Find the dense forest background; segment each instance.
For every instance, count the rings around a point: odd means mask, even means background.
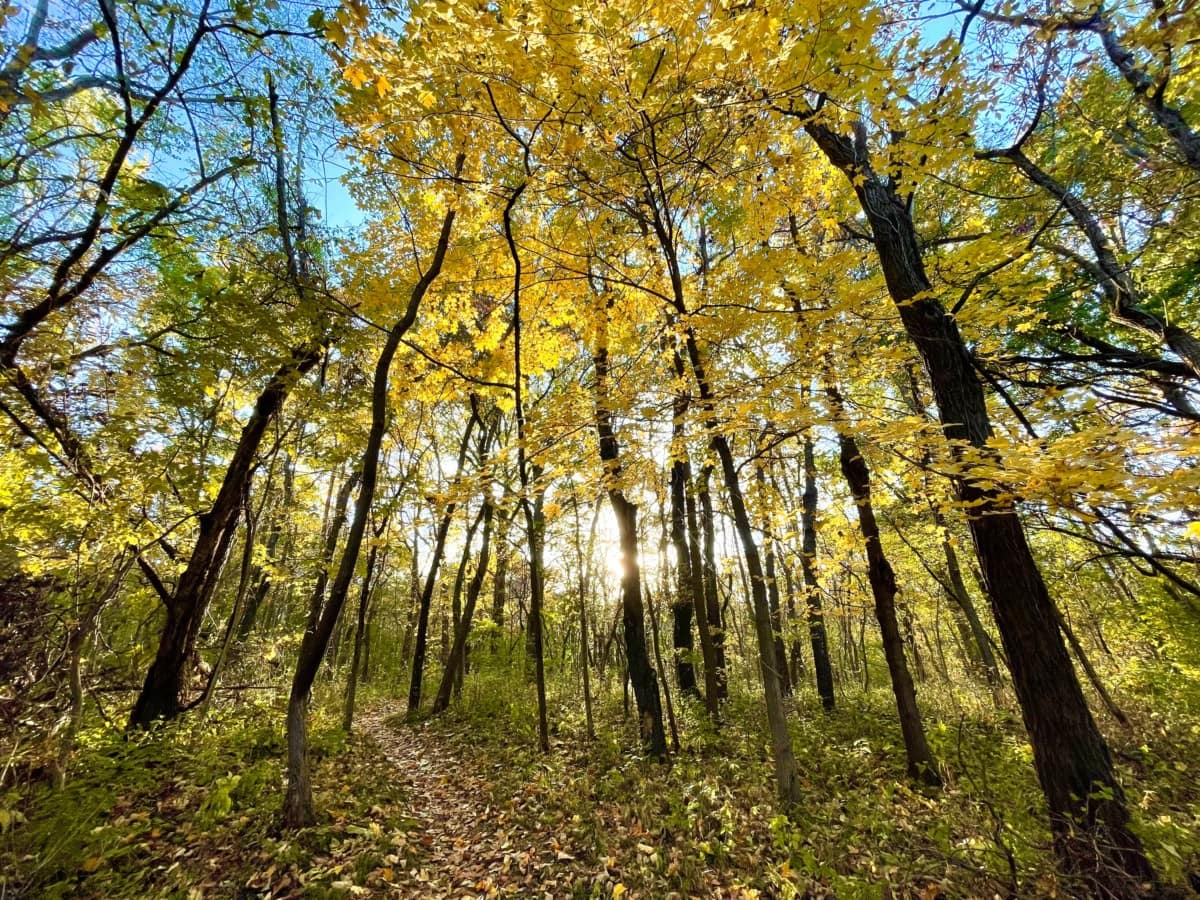
[[[425,0],[395,4],[196,0],[21,0],[0,18],[0,896],[1173,896],[1200,892],[1200,301],[1200,13],[1184,2]]]

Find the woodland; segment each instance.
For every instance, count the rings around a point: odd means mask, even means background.
[[[201,0],[18,0],[0,13],[0,898],[15,897],[1004,897],[1191,897],[1200,889],[1200,6],[1179,0]]]

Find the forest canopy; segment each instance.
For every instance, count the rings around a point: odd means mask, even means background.
[[[416,0],[399,4],[126,0],[23,0],[0,11],[0,891],[46,896],[974,896],[1185,897],[1200,889],[1200,285],[1200,15],[1192,3],[1019,0],[716,2],[709,0]]]

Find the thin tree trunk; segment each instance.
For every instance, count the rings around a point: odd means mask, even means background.
[[[477,565],[467,589],[466,602],[454,637],[454,641],[432,709],[433,714],[439,714],[449,706],[451,695],[461,669],[473,616],[489,563],[494,505],[489,495],[484,499],[481,515],[483,527]]]
[[[709,485],[713,466],[706,464],[700,471],[697,493],[700,505],[700,523],[702,538],[702,570],[704,601],[706,607],[708,628],[712,637],[715,675],[718,700],[728,699],[728,687],[725,648],[725,630],[718,588],[715,558],[715,518]]]
[[[583,550],[580,532],[579,503],[573,488],[574,512],[575,523],[574,540],[576,555],[576,566],[579,574],[578,589],[579,602],[580,654],[585,712],[586,737],[590,741],[595,739],[593,708],[589,667],[589,648],[587,606],[591,585],[591,570],[597,526],[601,508],[599,502],[595,505],[590,528],[586,558]]]
[[[670,473],[670,490],[671,508],[670,523],[671,539],[676,555],[676,596],[671,605],[672,615],[672,647],[677,680],[682,693],[698,696],[694,664],[692,658],[694,654],[693,623],[695,604],[692,592],[691,559],[686,538],[686,502],[685,497],[688,479],[684,460],[676,458],[672,463]]]
[[[707,711],[714,724],[718,722],[721,692],[720,674],[715,642],[709,619],[709,612],[704,581],[703,566],[696,500],[692,489],[691,465],[685,460],[684,464],[687,487],[685,502],[687,521],[689,563],[692,595],[704,666],[705,693],[704,697]]]
[[[356,627],[344,701],[342,726],[344,731],[348,732],[352,731],[359,675],[359,670],[366,634],[367,610],[370,598],[373,578],[379,554],[379,544],[373,544],[370,549],[361,586],[356,622]]]
[[[893,570],[883,550],[871,499],[870,472],[853,436],[848,433],[842,399],[836,388],[829,386],[826,390],[838,419],[837,427],[841,470],[855,502],[868,562],[868,576],[874,600],[875,612],[880,629],[906,752],[908,776],[932,786],[939,786],[941,782],[936,761],[928,744],[916,698],[916,691],[905,660],[904,647],[895,607],[897,587]]]
[[[424,664],[427,653],[429,618],[438,572],[445,549],[445,544],[456,506],[452,501],[446,506],[438,526],[429,566],[418,603],[417,622],[408,700],[407,715],[411,718],[419,713],[421,700]],[[459,446],[455,471],[456,478],[461,477],[472,432],[479,420],[474,403]]]
[[[288,702],[287,719],[287,785],[284,804],[284,827],[301,829],[315,821],[308,755],[307,728],[307,708],[311,690],[353,578],[376,486],[381,449],[388,418],[388,389],[391,364],[404,335],[415,323],[421,300],[442,269],[456,212],[451,210],[445,214],[434,256],[413,289],[404,315],[390,330],[374,371],[372,385],[371,425],[361,464],[361,483],[355,504],[353,517],[339,566],[316,629],[306,632],[302,641]]]
[[[652,643],[658,676],[661,681],[664,701],[669,729],[671,734],[671,751],[678,754],[680,750],[679,734],[669,685],[666,676],[660,648],[661,642],[657,610],[649,587],[644,587],[645,597],[650,619]]]
[[[529,499],[530,482],[539,478],[541,470],[539,466],[531,466],[527,456],[522,360],[521,261],[512,226],[512,210],[528,185],[524,180],[511,194],[503,212],[503,229],[513,265],[514,402],[517,430],[517,466],[521,489],[520,501],[525,516],[530,557],[530,599],[529,632],[534,660],[535,690],[536,690],[539,746],[544,754],[550,751],[545,683],[542,609],[544,589],[543,545],[544,541],[543,491],[539,490],[535,506]]]
[[[803,456],[804,490],[802,497],[802,531],[801,565],[805,587],[810,639],[817,689],[823,708],[831,712],[835,706],[834,681],[828,646],[828,638],[821,603],[821,597],[816,575],[816,515],[818,502],[814,448],[810,433],[805,433],[802,444]]]

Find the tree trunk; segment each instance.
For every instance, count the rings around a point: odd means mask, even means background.
[[[524,180],[510,195],[503,212],[503,229],[513,265],[513,285],[512,298],[514,349],[514,408],[517,430],[517,466],[521,489],[521,504],[526,522],[530,562],[530,600],[529,633],[534,665],[539,747],[544,754],[550,751],[545,683],[542,609],[544,589],[544,491],[539,488],[535,504],[530,503],[529,494],[531,483],[540,477],[541,467],[531,464],[527,456],[522,359],[521,260],[512,229],[512,210],[528,185]]]
[[[693,492],[690,464],[685,460],[684,465],[688,489],[685,498],[687,521],[691,590],[704,664],[705,694],[704,698],[707,711],[714,724],[718,721],[721,692],[720,676],[715,643],[709,619],[709,612],[704,583],[703,567],[696,499]]]
[[[422,690],[423,672],[427,651],[429,618],[437,576],[445,549],[446,540],[455,509],[455,503],[449,503],[444,511],[437,530],[428,570],[418,605],[417,622],[408,700],[407,715],[411,718],[419,713]],[[478,420],[474,405],[459,447],[455,472],[457,477],[461,477],[471,434]]]
[[[484,501],[481,513],[483,528],[477,566],[467,590],[465,605],[454,637],[454,641],[432,709],[433,714],[439,714],[449,706],[452,690],[461,670],[467,641],[475,609],[489,563],[494,505],[489,495]]]
[[[763,538],[765,555],[764,563],[772,625],[774,633],[774,646],[781,692],[786,697],[792,695],[792,687],[787,660],[787,655],[782,632],[782,609],[776,567],[774,529],[770,527],[769,502],[766,489],[766,478],[762,459],[755,470],[761,508],[759,513],[764,523]]]
[[[806,433],[803,439],[803,456],[804,490],[802,497],[802,530],[801,565],[805,587],[810,639],[817,690],[823,707],[827,712],[835,709],[834,679],[829,655],[828,642],[815,566],[816,554],[816,516],[818,499],[816,481],[816,470],[813,443],[810,435]]]
[[[943,428],[962,467],[954,487],[964,508],[1033,749],[1035,765],[1049,808],[1055,848],[1065,872],[1099,895],[1136,896],[1156,876],[1130,826],[1124,794],[1114,772],[1110,752],[1091,715],[1054,616],[1054,607],[1011,500],[987,479],[975,476],[961,446],[985,448],[992,434],[985,397],[970,354],[954,319],[944,311],[925,273],[917,233],[907,205],[871,167],[865,143],[839,135],[811,119],[804,125],[833,164],[847,175],[869,222],[886,283],[907,333],[920,352],[933,386]]]
[[[876,617],[879,625],[906,751],[908,776],[932,786],[940,786],[941,782],[936,761],[928,744],[916,698],[916,692],[907,664],[895,604],[897,589],[894,572],[883,550],[871,500],[870,471],[854,439],[848,432],[846,423],[839,421],[837,427],[841,471],[849,487],[857,508],[857,513],[868,560],[868,577],[873,594]],[[844,415],[842,399],[836,388],[829,386],[826,391],[840,420]]]
[[[678,754],[680,750],[679,734],[669,685],[665,671],[660,650],[661,644],[657,609],[650,589],[645,587],[644,592],[650,618],[652,643],[657,673],[662,685],[662,691],[671,737],[671,751]]]
[[[370,549],[361,586],[352,654],[348,675],[344,702],[342,727],[347,733],[352,730],[357,688],[359,681],[359,671],[366,634],[367,611],[370,599],[373,577],[379,553],[379,547],[376,543]]]
[[[294,384],[314,367],[321,357],[321,346],[315,342],[294,350],[288,360],[280,366],[258,397],[228,465],[218,494],[209,510],[199,516],[199,532],[189,561],[172,594],[163,597],[166,607],[166,617],[155,657],[130,716],[129,725],[135,728],[146,728],[156,720],[173,718],[180,713],[186,666],[191,655],[207,603],[215,586],[244,497],[249,489],[254,463],[267,428],[282,407]]]
[[[713,466],[704,465],[699,475],[698,494],[700,505],[700,524],[702,539],[702,569],[703,593],[708,629],[712,637],[716,694],[718,700],[728,699],[728,688],[725,649],[725,632],[721,605],[719,596],[715,558],[715,518],[709,485]]]
[[[594,356],[596,379],[596,398],[595,413],[599,444],[599,453],[605,473],[606,490],[617,524],[622,567],[621,590],[626,658],[629,677],[637,705],[641,740],[648,753],[659,758],[665,758],[667,750],[660,693],[654,669],[650,662],[646,646],[645,623],[640,570],[638,559],[637,507],[627,499],[620,486],[621,470],[619,446],[613,426],[608,387],[608,360],[607,335],[603,334]]]
[[[316,628],[306,632],[302,641],[289,697],[287,720],[287,785],[284,804],[284,827],[301,828],[314,823],[307,740],[307,706],[312,687],[353,578],[375,491],[382,444],[387,422],[390,367],[401,340],[415,322],[421,299],[442,269],[456,212],[452,210],[445,215],[435,253],[426,270],[414,286],[404,315],[391,329],[374,370],[372,385],[371,425],[361,464],[361,483],[354,507],[354,514],[337,572]]]
[[[698,692],[693,661],[694,645],[692,626],[695,606],[692,590],[691,559],[686,536],[686,495],[688,477],[685,462],[677,457],[672,463],[670,475],[671,520],[670,524],[671,538],[676,557],[676,596],[672,605],[672,645],[677,679],[681,692],[697,696]],[[682,423],[676,425],[677,433]]]

